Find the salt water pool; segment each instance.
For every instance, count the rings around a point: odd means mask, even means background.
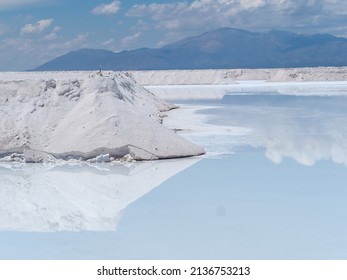
[[[196,93],[202,87],[189,87],[186,93],[175,94],[174,88],[165,88],[166,92],[173,90],[171,100],[181,104],[181,109],[171,112],[165,122],[172,128],[184,128],[183,136],[205,147],[207,154],[203,157],[188,159],[139,163],[126,166],[93,165],[55,166],[36,165],[22,166],[1,166],[0,171],[0,249],[0,259],[347,259],[347,183],[347,143],[346,139],[347,107],[347,85],[343,83],[330,83],[298,84],[293,87],[284,84],[276,86],[251,82],[229,87],[212,87],[202,96]]]

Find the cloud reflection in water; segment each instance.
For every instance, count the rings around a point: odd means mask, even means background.
[[[283,84],[259,83],[232,85],[222,100],[210,105],[218,105],[217,108],[199,110],[198,114],[209,115],[209,122],[216,125],[229,126],[235,130],[248,129],[253,132],[244,135],[238,143],[232,142],[225,138],[226,142],[230,142],[229,152],[237,150],[237,146],[241,147],[247,145],[258,148],[265,148],[267,157],[273,162],[280,163],[284,157],[292,158],[303,165],[310,166],[321,160],[330,160],[336,163],[347,165],[347,83],[306,83]]]

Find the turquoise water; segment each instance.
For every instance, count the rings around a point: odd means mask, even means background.
[[[206,147],[222,152],[217,156],[188,160],[165,161],[132,167],[109,167],[102,165],[91,167],[34,168],[24,171],[1,169],[0,189],[2,200],[0,211],[0,259],[347,259],[347,204],[346,139],[347,103],[344,96],[326,97],[309,96],[303,97],[262,93],[241,95],[231,92],[221,100],[183,101],[200,109],[197,113],[207,116],[209,124],[228,126],[234,129],[247,128],[252,131],[237,140],[219,135],[218,142],[211,144],[211,137],[206,136]],[[213,108],[200,108],[212,104]]]

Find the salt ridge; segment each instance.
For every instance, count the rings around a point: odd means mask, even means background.
[[[174,85],[225,85],[235,83],[239,81],[262,80],[272,82],[288,82],[327,81],[347,81],[347,67],[306,67],[304,68],[286,68],[264,69],[219,69],[197,70],[184,70],[132,71],[132,74],[139,84],[147,86]]]

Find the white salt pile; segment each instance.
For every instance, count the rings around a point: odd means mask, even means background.
[[[100,74],[88,72],[57,72],[41,73],[0,73],[0,158],[5,161],[45,162],[60,159],[68,160],[70,159],[87,160],[94,162],[107,162],[124,157],[128,159],[145,160],[181,157],[203,154],[203,149],[189,142],[165,127],[161,123],[162,112],[170,110],[173,106],[159,99],[136,83],[132,76],[127,73],[116,73],[112,72]]]

